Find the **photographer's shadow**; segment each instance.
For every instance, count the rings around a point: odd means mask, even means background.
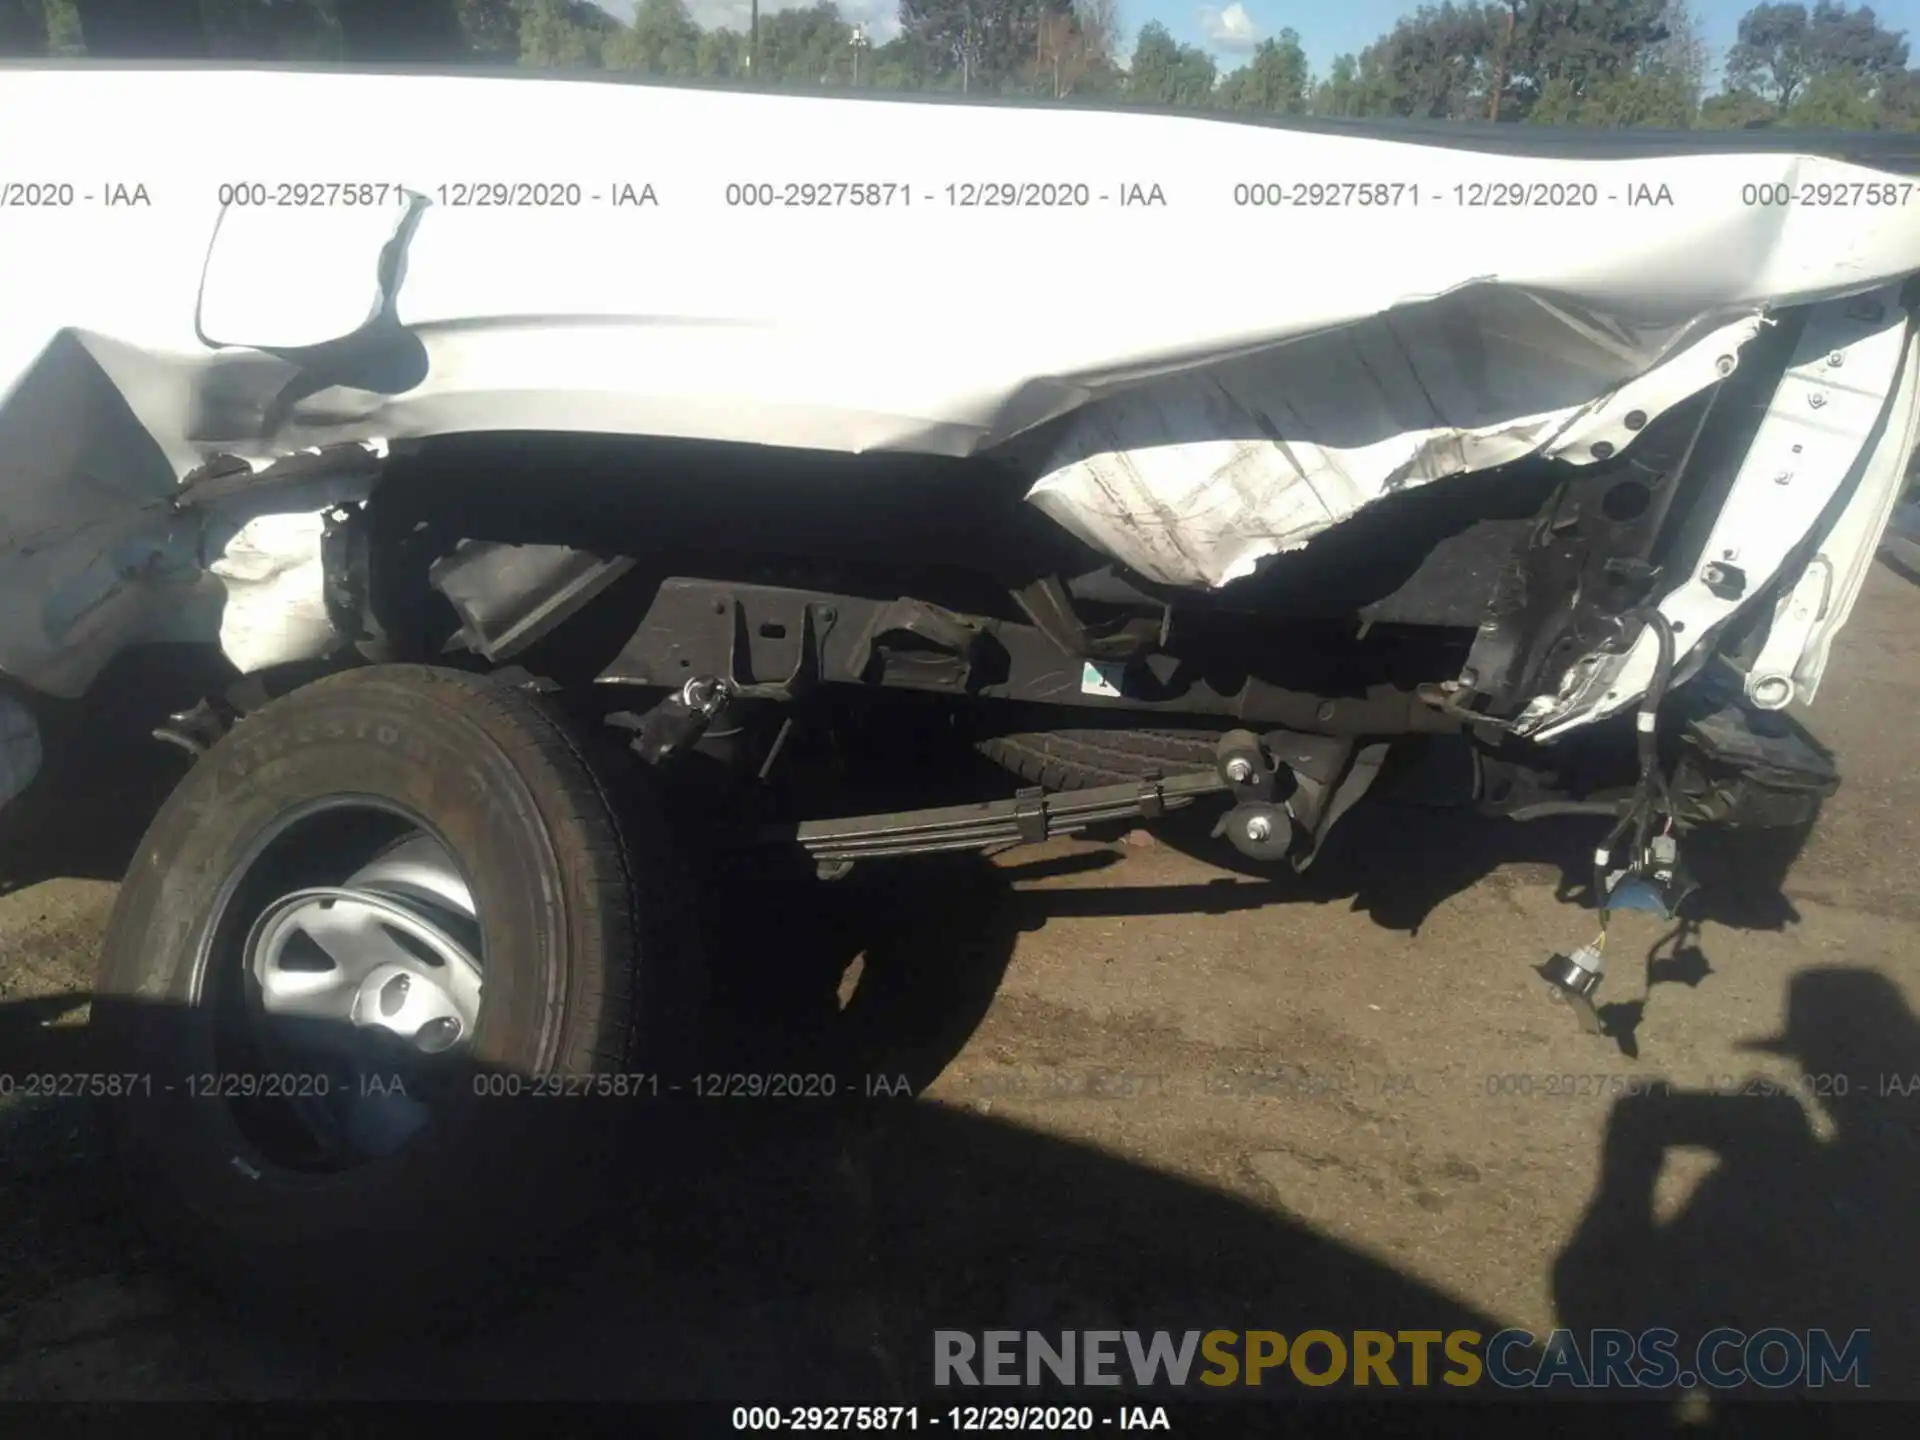
[[[1021,929],[1045,918],[1018,900],[1008,870],[968,857],[830,886],[768,887],[730,917],[739,972],[719,975],[712,1068],[722,1075],[839,1074],[843,1088],[832,1098],[699,1097],[637,1126],[597,1224],[575,1243],[551,1236],[548,1259],[531,1273],[492,1255],[480,1308],[448,1301],[443,1332],[352,1335],[157,1277],[117,1206],[82,1207],[82,1196],[110,1193],[108,1168],[96,1156],[68,1156],[51,1134],[34,1184],[0,1189],[0,1210],[19,1234],[69,1247],[14,1286],[22,1305],[13,1348],[0,1328],[0,1394],[47,1399],[99,1392],[204,1398],[724,1400],[907,1403],[928,1396],[935,1330],[1423,1329],[1493,1333],[1499,1322],[1479,1308],[1245,1197],[1047,1132],[891,1089],[902,1076],[915,1093],[947,1066],[991,1002]],[[79,998],[0,1004],[0,1054],[49,1072],[85,1066],[88,1031],[58,1022]],[[84,1122],[79,1106],[44,1107],[54,1133]],[[1299,1392],[1273,1377],[1253,1398]],[[16,1148],[17,1127],[0,1131],[0,1161]],[[862,1075],[887,1076],[887,1094],[867,1094]],[[1436,1385],[1423,1398],[1467,1393]]]
[[[1876,972],[1854,968],[1803,970],[1790,983],[1785,1034],[1742,1047],[1792,1057],[1802,1071],[1797,1083],[1736,1076],[1711,1092],[1657,1091],[1620,1100],[1608,1119],[1599,1185],[1580,1226],[1555,1265],[1553,1284],[1560,1322],[1580,1333],[1597,1327],[1674,1329],[1685,1369],[1701,1336],[1714,1329],[1826,1331],[1840,1349],[1853,1331],[1869,1330],[1872,1395],[1920,1395],[1920,1347],[1914,1331],[1914,1276],[1920,1273],[1920,1221],[1913,1204],[1920,1187],[1920,1022],[1895,984]],[[1711,1166],[1691,1194],[1673,1206],[1662,1193],[1662,1173],[1677,1150],[1681,1170]],[[1816,1108],[1831,1121],[1831,1135],[1820,1135],[1810,1112]]]

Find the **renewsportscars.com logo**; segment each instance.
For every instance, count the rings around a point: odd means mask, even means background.
[[[1824,1330],[1765,1329],[1753,1332],[1724,1328],[1709,1332],[1688,1348],[1671,1329],[1553,1331],[1543,1341],[1527,1330],[1505,1329],[1488,1337],[1470,1330],[1303,1331],[1293,1335],[1267,1330],[1157,1331],[935,1331],[933,1356],[935,1387],[1025,1386],[1246,1387],[1301,1385],[1394,1388],[1497,1386],[1512,1389],[1734,1389],[1749,1385],[1770,1389],[1870,1384],[1870,1332],[1856,1329],[1840,1340]]]

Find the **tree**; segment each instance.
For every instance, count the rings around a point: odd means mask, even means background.
[[[934,88],[941,72],[939,58],[923,38],[903,31],[885,45],[876,47],[866,68],[874,88],[883,90],[908,91]]]
[[[457,0],[457,11],[465,44],[470,54],[478,60],[510,64],[517,60],[521,47],[521,23],[520,0]]]
[[[1670,111],[1675,78],[1657,62],[1662,48],[1671,38],[1667,0],[1515,0],[1501,21],[1513,20],[1512,42],[1499,93],[1499,111],[1503,119],[1529,119],[1545,97],[1552,96],[1550,111],[1576,121],[1583,110],[1592,109],[1595,119],[1577,123],[1643,123],[1638,117],[1644,110]]]
[[[0,56],[38,56],[46,53],[48,46],[48,18],[43,0],[0,0]]]
[[[207,54],[217,59],[337,60],[343,50],[343,37],[332,8],[316,0],[201,0],[201,15]]]
[[[779,11],[761,16],[760,51],[756,61],[762,80],[787,81],[800,85],[850,81],[852,27],[845,22],[831,0],[823,0],[808,8]]]
[[[85,53],[85,44],[75,0],[45,0],[46,40],[46,53],[50,55],[75,55]]]
[[[1260,42],[1248,63],[1222,79],[1215,99],[1220,107],[1232,110],[1284,114],[1304,114],[1308,104],[1309,66],[1297,32],[1284,28],[1277,37]]]
[[[87,53],[93,56],[154,59],[204,58],[208,50],[199,0],[75,0]]]
[[[457,0],[333,0],[344,50],[348,59],[374,61],[439,60],[464,57],[469,49]]]
[[[1535,123],[1605,127],[1646,126],[1687,129],[1697,117],[1705,60],[1705,48],[1688,8],[1674,0],[1636,1],[1593,12],[1585,22],[1555,18],[1544,47],[1528,29],[1512,90],[1516,110]]]
[[[1669,0],[1666,17],[1668,38],[1655,47],[1653,60],[1680,84],[1689,98],[1691,107],[1697,110],[1705,87],[1709,53],[1704,34],[1688,0]]]
[[[1744,88],[1732,88],[1707,98],[1700,108],[1699,124],[1706,129],[1747,129],[1771,124],[1777,115],[1775,105],[1757,94]]]
[[[1071,0],[899,0],[899,16],[903,34],[916,44],[927,79],[943,87],[991,91],[1000,89],[1020,74],[1030,74],[1040,29],[1046,15],[1071,13]]]
[[[1110,81],[1115,72],[1114,62],[1118,31],[1117,0],[1078,0],[1068,12],[1049,11],[1042,14],[1036,42],[1035,70],[1041,92],[1057,99],[1067,97],[1087,81]]]
[[[1154,20],[1141,27],[1128,72],[1125,94],[1130,100],[1167,106],[1200,107],[1211,103],[1217,72],[1212,56],[1196,47],[1177,43],[1163,24]]]
[[[1886,78],[1881,86],[1875,128],[1909,132],[1920,131],[1920,70],[1908,69]]]
[[[1681,129],[1692,127],[1697,111],[1696,97],[1679,74],[1656,67],[1646,67],[1627,74],[1600,79],[1579,90],[1565,78],[1549,80],[1526,117],[1533,123],[1603,128],[1642,127]]]
[[[1351,116],[1357,113],[1357,59],[1349,53],[1336,56],[1327,74],[1315,82],[1309,101],[1310,113],[1319,116]]]
[[[618,28],[599,49],[599,55],[608,68],[662,76],[690,76],[696,72],[701,32],[691,19],[683,0],[641,0],[631,26]],[[592,51],[591,37],[582,42]],[[576,30],[583,28],[570,19],[569,23]],[[527,62],[523,44],[523,64]],[[555,0],[540,0],[551,5]]]
[[[376,61],[460,58],[470,53],[461,13],[463,0],[74,0],[88,54],[147,59],[203,58],[210,55],[261,54],[260,45],[289,43],[301,55],[320,45],[315,35],[338,36],[323,48],[340,50],[349,59]],[[285,55],[285,49],[270,48],[263,53]]]
[[[1447,3],[1423,6],[1397,23],[1393,30],[1360,53],[1352,99],[1360,106],[1354,113],[1443,119],[1485,116],[1491,99],[1508,10],[1503,6]]]
[[[1880,26],[1871,6],[1849,7],[1826,0],[1819,0],[1811,12],[1802,4],[1769,3],[1756,6],[1741,18],[1726,69],[1729,90],[1748,92],[1773,105],[1779,114],[1789,111],[1809,85],[1822,77],[1839,77],[1823,89],[1822,107],[1837,103],[1841,85],[1851,83],[1870,93],[1882,82],[1904,73],[1909,49],[1903,37]]]
[[[725,27],[700,32],[694,56],[694,73],[701,78],[734,78],[746,74],[747,35]]]
[[[1842,72],[1830,70],[1812,75],[1782,116],[1784,126],[1791,129],[1820,129],[1865,130],[1874,128],[1881,115],[1876,95],[1853,77]]]
[[[1809,48],[1812,74],[1809,82],[1832,74],[1858,79],[1876,90],[1881,83],[1905,71],[1910,49],[1902,34],[1883,29],[1869,5],[1850,9],[1845,5],[1822,0],[1815,6],[1808,23]]]
[[[1511,76],[1514,46],[1521,0],[1507,0],[1508,9],[1498,44],[1498,55],[1492,87],[1492,97],[1489,118],[1497,122],[1501,117],[1501,110]]]

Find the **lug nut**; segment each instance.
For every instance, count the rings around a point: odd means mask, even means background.
[[[1236,784],[1243,784],[1253,779],[1254,767],[1245,757],[1233,757],[1227,764],[1226,773],[1229,780]]]
[[[1735,359],[1731,356],[1721,356],[1716,360],[1715,367],[1718,374],[1723,377],[1731,375],[1736,367]]]
[[[1273,831],[1269,819],[1263,815],[1257,814],[1248,818],[1245,824],[1245,833],[1249,839],[1257,843],[1266,841]]]
[[[410,988],[410,977],[403,973],[394,976],[381,987],[378,997],[378,1005],[381,1014],[386,1017],[393,1017],[404,1007]]]
[[[1826,403],[1826,396],[1822,393],[1816,392],[1809,396],[1809,403],[1812,408],[1818,409],[1823,407]]]

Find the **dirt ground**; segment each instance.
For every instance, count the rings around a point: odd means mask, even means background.
[[[1874,1331],[1874,1394],[1920,1393],[1913,1281],[1920,1271],[1920,903],[1920,793],[1911,740],[1920,698],[1920,589],[1883,567],[1872,578],[1809,722],[1839,754],[1846,782],[1800,853],[1704,853],[1703,924],[1677,928],[1634,914],[1616,922],[1608,1038],[1581,1035],[1530,967],[1590,937],[1591,918],[1559,897],[1581,880],[1591,826],[1486,824],[1425,812],[1356,813],[1309,878],[1263,878],[1194,858],[1180,836],[1055,844],[982,861],[882,866],[814,894],[769,896],[753,917],[791,982],[740,1002],[748,1031],[857,955],[838,992],[782,1040],[785,1065],[904,1078],[916,1096],[837,1106],[716,1101],[685,1150],[640,1157],[650,1199],[622,1209],[591,1249],[458,1345],[361,1352],[347,1336],[259,1327],[167,1279],[121,1216],[84,1106],[0,1101],[0,1397],[431,1396],[882,1400],[926,1385],[933,1328],[1455,1328],[1727,1325]],[[82,1020],[93,952],[114,888],[38,831],[0,859],[0,1047],[19,1071]]]

